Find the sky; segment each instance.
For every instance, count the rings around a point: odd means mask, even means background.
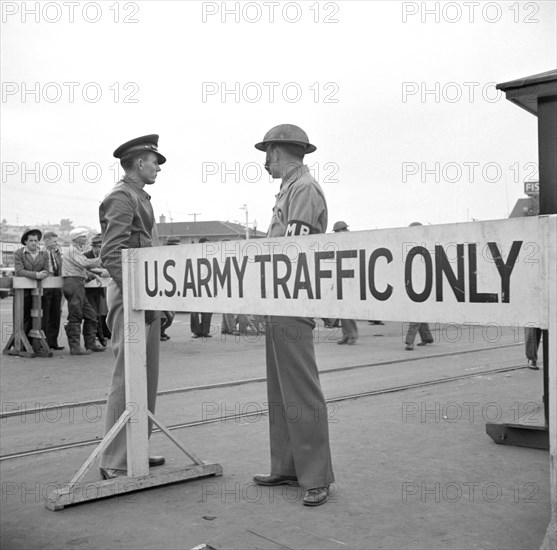
[[[63,217],[98,230],[98,205],[122,174],[112,153],[124,141],[146,134],[160,134],[159,149],[167,158],[155,184],[149,188],[156,216],[165,215],[167,221],[247,220],[266,232],[280,181],[272,181],[263,168],[265,154],[253,148],[271,127],[287,122],[303,127],[318,150],[304,159],[325,191],[329,210],[329,231],[335,221],[345,220],[352,230],[401,227],[416,221],[435,224],[506,218],[523,192],[525,180],[537,180],[537,118],[504,98],[494,85],[556,68],[556,4],[552,1],[520,2],[416,2],[383,1],[213,2],[181,1],[111,2],[2,2],[1,63],[2,91],[0,132],[2,165],[0,218],[19,225],[58,223]]]

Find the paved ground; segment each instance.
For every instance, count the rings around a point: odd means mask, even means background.
[[[400,323],[377,328],[360,321],[361,340],[351,348],[335,345],[336,335],[319,328],[315,340],[325,394],[331,397],[474,373],[471,378],[332,403],[329,411],[332,450],[336,480],[329,503],[314,510],[301,506],[301,494],[294,488],[259,488],[251,482],[252,474],[268,470],[268,420],[264,414],[173,431],[207,460],[222,463],[224,476],[196,480],[72,507],[53,514],[43,506],[44,493],[71,477],[95,447],[91,446],[2,461],[1,548],[31,548],[175,548],[188,549],[204,543],[216,548],[413,548],[539,548],[549,520],[549,481],[548,452],[495,445],[485,433],[485,420],[541,423],[541,372],[522,369],[496,374],[486,372],[500,367],[524,364],[523,347],[515,344],[523,336],[511,328],[502,329],[499,338],[495,327],[460,333],[453,327],[439,327],[434,346],[403,351]],[[111,370],[110,352],[72,359],[64,350],[51,359],[1,358],[2,412],[49,402],[58,403],[105,398]],[[162,346],[161,390],[264,377],[264,342],[231,337],[191,340],[186,315],[179,315],[169,333],[173,338]],[[76,409],[73,418],[35,415],[2,420],[2,455],[68,441],[82,440],[102,435],[102,407]],[[158,415],[168,424],[257,409],[265,400],[265,383],[257,382],[241,386],[192,391],[160,397]],[[153,435],[151,449],[166,455],[169,469],[183,463],[180,453],[161,433]],[[368,367],[334,373],[322,372],[335,367],[373,364]],[[452,353],[481,348],[485,351],[456,355]],[[0,307],[5,315],[9,302],[2,299]]]

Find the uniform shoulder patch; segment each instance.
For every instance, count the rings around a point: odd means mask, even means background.
[[[289,236],[300,235],[300,236],[313,234],[315,232],[314,228],[310,225],[302,221],[298,220],[291,220],[286,224],[286,229],[285,236]]]

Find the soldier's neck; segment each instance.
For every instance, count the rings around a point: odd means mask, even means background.
[[[136,173],[126,173],[123,178],[123,180],[127,183],[131,184],[141,189],[145,188],[145,183],[140,179]]]

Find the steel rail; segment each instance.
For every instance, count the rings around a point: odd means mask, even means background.
[[[330,403],[372,396],[392,393],[430,386],[442,384],[484,375],[496,374],[529,368],[520,364],[519,366],[511,366],[454,376],[441,378],[380,389],[361,392],[359,393],[339,396],[326,399],[326,403]],[[87,440],[15,453],[0,456],[0,461],[9,460],[53,452],[88,446],[97,444],[102,440],[99,438]],[[231,420],[237,420],[258,415],[264,415],[268,413],[268,409],[261,409],[261,410],[231,415],[226,415],[214,418],[185,422],[168,426],[168,430],[175,430]],[[162,430],[155,428],[152,433],[160,432]]]
[[[414,356],[405,358],[388,360],[358,365],[351,365],[318,371],[320,375],[357,369],[376,367],[422,360],[433,359],[501,349],[521,345],[524,343],[513,343],[485,348],[480,348],[418,356]],[[0,419],[33,414],[39,414],[54,410],[56,411],[68,408],[85,407],[93,405],[102,405],[107,403],[106,399],[98,399],[72,403],[72,402],[63,403],[41,407],[27,408],[10,411],[6,411],[0,412]],[[189,386],[158,391],[157,396],[161,396],[196,391],[203,391],[248,384],[265,382],[267,377],[258,377],[226,382],[195,386]]]

